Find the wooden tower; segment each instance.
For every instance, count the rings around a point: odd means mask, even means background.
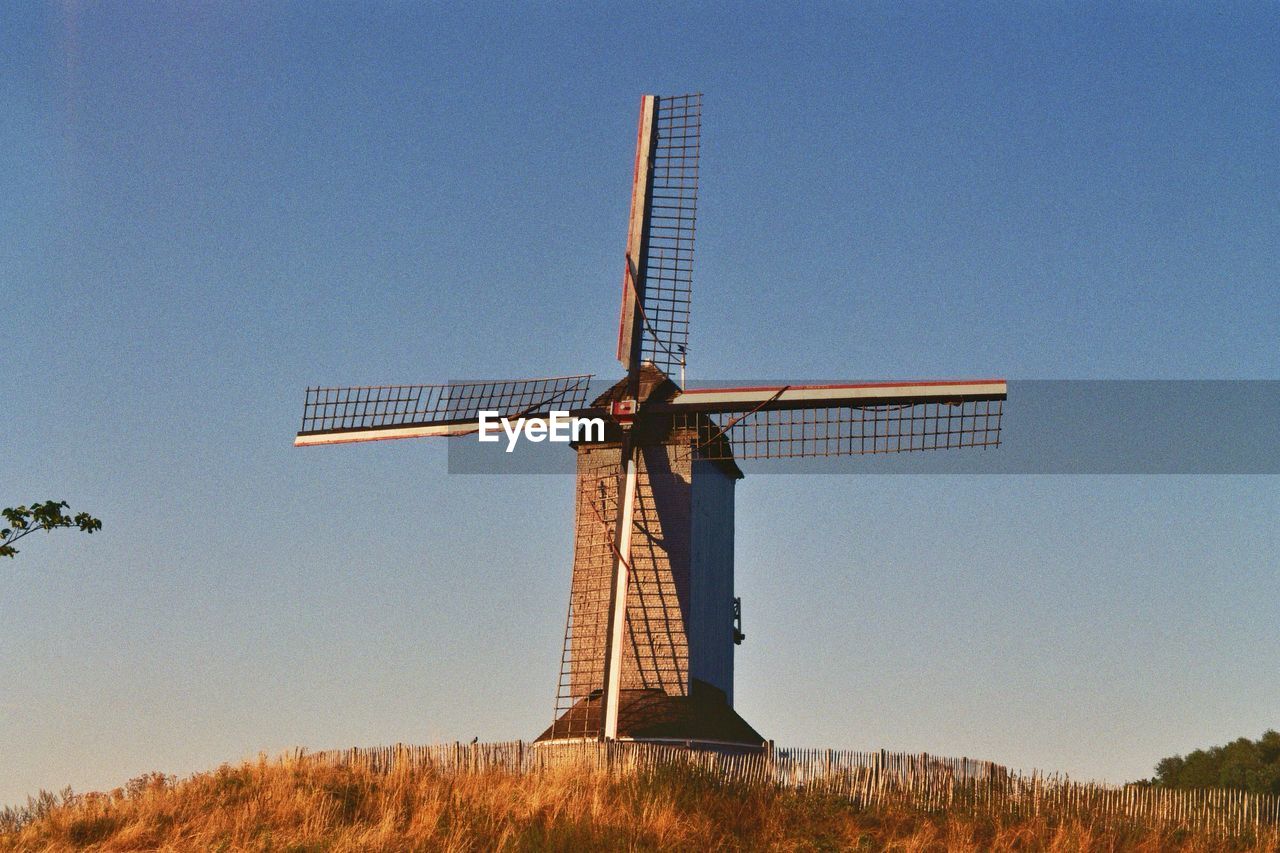
[[[732,710],[734,648],[742,639],[739,603],[734,594],[734,488],[742,473],[732,459],[708,460],[690,452],[690,431],[675,428],[670,418],[649,424],[648,434],[634,436],[638,448],[628,592],[622,646],[617,738],[740,748],[758,748],[763,739]],[[565,634],[555,720],[538,740],[595,739],[602,735],[610,598],[615,568],[612,528],[605,521],[617,515],[619,484],[625,484],[622,435],[615,433],[604,443],[581,444],[577,448],[575,543],[569,615]],[[680,389],[649,363],[641,370],[640,404],[671,400]],[[593,403],[603,409],[626,397],[625,379]]]

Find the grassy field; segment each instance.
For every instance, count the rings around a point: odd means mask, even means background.
[[[529,776],[500,772],[445,773],[409,766],[386,772],[305,762],[260,762],[220,768],[179,782],[159,774],[135,780],[112,792],[71,797],[46,795],[26,808],[0,812],[0,851],[55,850],[244,850],[319,851],[484,850],[670,850],[1139,851],[1277,850],[1275,839],[1226,842],[1183,830],[1101,827],[1077,820],[1058,824],[1043,818],[1009,819],[917,811],[896,806],[859,808],[838,797],[768,786],[731,785],[697,769],[669,767],[616,777],[564,767]]]

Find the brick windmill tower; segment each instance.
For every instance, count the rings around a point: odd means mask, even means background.
[[[604,440],[578,441],[574,555],[569,609],[553,723],[537,738],[542,742],[624,739],[742,750],[758,748],[763,738],[733,710],[734,647],[743,640],[740,601],[733,593],[734,493],[741,460],[887,453],[998,446],[1006,386],[1003,380],[903,382],[683,389],[688,336],[701,122],[701,95],[643,96],[641,100],[617,353],[626,376],[589,401],[589,375],[494,382],[308,389],[297,446],[429,436],[466,436],[480,431],[483,412],[526,424],[546,422],[559,412],[605,421]]]

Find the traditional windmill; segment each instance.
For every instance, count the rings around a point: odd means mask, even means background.
[[[678,742],[726,748],[757,748],[762,739],[732,708],[734,646],[742,641],[740,604],[733,587],[734,485],[742,475],[735,460],[884,453],[999,445],[1004,380],[907,382],[694,389],[682,388],[688,333],[701,118],[701,95],[645,96],[641,100],[617,353],[627,376],[588,404],[588,375],[499,382],[308,389],[297,446],[429,436],[460,436],[479,431],[481,412],[499,412],[513,421],[542,422],[558,410],[608,421],[603,441],[578,441],[575,554],[555,716],[539,740],[622,739]]]

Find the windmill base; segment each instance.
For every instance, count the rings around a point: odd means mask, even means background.
[[[763,750],[764,739],[733,710],[723,692],[695,679],[690,694],[685,696],[672,696],[660,689],[630,689],[621,691],[618,718],[618,739],[738,752]],[[535,743],[592,740],[599,739],[602,728],[602,702],[599,696],[581,699],[566,711],[536,739]]]

